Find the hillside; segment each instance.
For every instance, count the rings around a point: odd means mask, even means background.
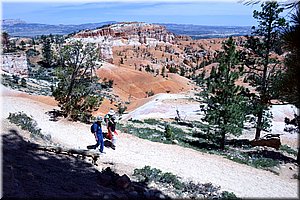
[[[286,131],[285,117],[292,118],[296,108],[291,105],[275,105],[269,108],[273,113],[271,133],[276,134],[279,147],[257,146],[251,144],[255,134],[254,121],[245,123],[241,136],[235,136],[228,132],[224,141],[226,148],[220,151],[219,141],[215,134],[207,131],[207,124],[202,121],[203,113],[200,106],[201,100],[198,94],[203,88],[195,83],[197,76],[203,72],[209,72],[218,64],[216,59],[226,38],[194,39],[202,27],[168,25],[176,29],[184,29],[181,36],[169,31],[168,26],[138,22],[121,22],[94,28],[81,30],[69,36],[31,39],[27,38],[7,38],[7,50],[11,40],[15,45],[14,51],[4,54],[3,66],[0,72],[3,79],[1,86],[3,109],[1,113],[2,134],[5,154],[5,189],[12,196],[38,196],[55,197],[55,190],[60,197],[90,197],[112,199],[128,199],[175,198],[217,197],[220,193],[213,191],[204,192],[196,188],[204,194],[183,192],[170,192],[170,183],[163,187],[154,183],[146,184],[134,183],[133,170],[149,166],[174,174],[186,182],[191,181],[218,188],[222,191],[228,191],[244,198],[296,198],[299,173],[295,158],[298,146],[299,135],[293,129]],[[95,144],[94,136],[90,132],[90,125],[72,121],[68,118],[64,118],[59,111],[58,103],[52,95],[53,88],[57,83],[55,79],[56,70],[59,64],[46,64],[43,55],[46,46],[54,52],[61,47],[75,41],[80,41],[83,45],[93,43],[98,51],[94,54],[98,59],[95,65],[102,66],[95,70],[102,88],[97,94],[104,99],[99,108],[93,110],[92,116],[103,116],[112,108],[116,111],[120,111],[120,105],[126,107],[125,112],[117,115],[118,124],[118,137],[116,151],[109,147],[110,142],[106,141],[105,154],[101,154],[95,165],[85,156],[75,155],[74,151],[87,152],[98,154],[97,150],[87,150],[89,145]],[[35,135],[21,129],[7,119],[10,115],[22,112],[31,118],[41,131],[41,135]],[[102,172],[108,166],[119,175],[124,174],[126,189],[112,186],[119,177]],[[237,35],[234,39],[238,49],[243,49],[246,37]],[[9,21],[6,25],[11,26],[27,24],[21,21]],[[236,84],[243,85],[252,91],[255,90],[240,78]],[[284,59],[284,54],[279,55],[272,51],[271,58]],[[227,27],[226,31],[235,31],[239,27]],[[13,156],[24,149],[15,161]],[[190,184],[186,190],[193,189],[196,185]],[[84,188],[92,185],[97,185],[96,189]],[[48,151],[54,146],[61,150]],[[60,177],[67,180],[66,187]],[[102,131],[107,132],[104,123]],[[269,133],[262,130],[262,136]],[[89,183],[80,188],[85,182]],[[73,149],[69,151],[60,149]],[[87,72],[87,68],[81,71]],[[76,176],[72,182],[72,176]]]
[[[86,193],[82,193],[83,186],[77,187],[78,184],[88,181],[83,185],[93,184],[100,175],[94,176],[93,167],[89,164],[64,156],[55,156],[47,153],[30,151],[19,148],[24,145],[24,140],[32,140],[27,133],[14,126],[7,122],[8,114],[22,111],[37,121],[37,125],[42,129],[42,133],[50,135],[53,142],[70,148],[83,149],[94,143],[94,139],[89,130],[89,125],[78,123],[70,122],[64,119],[57,121],[50,121],[47,112],[57,108],[54,106],[45,104],[44,101],[40,102],[38,96],[29,99],[29,95],[20,96],[20,94],[11,91],[6,93],[2,96],[3,110],[1,117],[1,122],[3,126],[1,134],[5,143],[5,173],[4,180],[7,180],[4,189],[10,190],[9,184],[13,184],[18,183],[19,190],[11,190],[18,193],[11,194],[18,196],[26,194],[30,196],[41,195],[41,192],[45,191],[44,195],[51,196],[62,195],[68,197],[79,195],[82,196],[91,195],[100,196],[106,194],[117,194],[112,190],[99,185],[97,191],[91,188],[86,190]],[[171,172],[187,180],[204,183],[210,182],[221,187],[221,189],[230,191],[241,197],[275,198],[296,198],[298,189],[297,185],[298,181],[290,178],[290,173],[294,173],[298,170],[294,165],[286,164],[281,170],[288,169],[279,176],[274,173],[233,162],[220,156],[199,152],[191,149],[169,144],[162,144],[140,139],[135,136],[124,133],[119,133],[118,147],[115,151],[106,147],[106,154],[102,155],[98,163],[96,169],[100,170],[105,167],[109,166],[117,172],[121,174],[125,173],[131,177],[134,169],[149,165],[165,171]],[[63,169],[62,165],[71,170],[67,174],[63,174],[69,184],[65,186],[60,181],[59,176],[55,170]],[[13,155],[15,156],[14,151],[20,149],[20,159],[14,160],[6,156]],[[39,193],[35,188],[40,184],[41,189]],[[22,176],[19,175],[20,170],[25,170]],[[147,113],[139,113],[139,118]],[[161,96],[161,100],[167,100],[166,97]],[[32,169],[28,167],[34,167],[35,171],[31,173]],[[47,174],[52,174],[56,174],[50,178]],[[14,140],[14,148],[11,147]],[[76,173],[76,177],[70,178]],[[25,181],[31,180],[30,184]],[[15,172],[15,168],[20,169]],[[16,179],[12,179],[13,174]],[[70,169],[69,165],[73,165]],[[54,194],[55,191],[59,192]]]

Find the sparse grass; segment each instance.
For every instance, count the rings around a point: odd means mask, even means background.
[[[231,160],[242,164],[246,164],[250,166],[252,166],[256,168],[268,169],[279,165],[279,161],[274,159],[262,157],[263,156],[253,156],[246,153],[241,152],[237,151],[233,151],[231,150],[224,154],[226,155],[225,157]]]
[[[172,142],[163,139],[164,137],[164,132],[155,129],[147,128],[137,128],[132,125],[128,125],[124,126],[120,125],[116,127],[118,129],[122,132],[123,132],[134,135],[138,137],[143,139],[147,139],[154,142],[161,142],[170,144]]]
[[[127,120],[133,123],[138,123],[142,124],[144,122],[136,119],[132,120],[133,119],[129,120]]]
[[[22,112],[17,112],[19,113],[9,113],[9,117],[7,119],[12,123],[16,124],[16,125],[21,127],[21,129],[29,131],[31,133],[31,137],[39,137],[46,140],[50,141],[51,140],[51,136],[49,135],[46,136],[41,133],[41,129],[37,126],[37,122],[30,117],[26,115],[26,114]]]
[[[152,125],[163,125],[164,123],[156,119],[145,119],[144,122],[145,123]]]
[[[30,82],[23,78],[22,79],[16,76],[13,77],[5,74],[2,74],[1,77],[1,84],[7,87],[9,87],[15,90],[22,91],[30,94],[34,94],[51,96],[52,94],[51,89],[50,87],[42,86],[33,86]],[[36,80],[38,80],[37,78]]]
[[[225,156],[227,158],[235,162],[243,164],[248,164],[249,160],[249,159],[248,155],[247,155],[243,153],[236,152],[233,154],[229,154]]]
[[[258,157],[256,158],[252,158],[250,164],[251,165],[257,168],[270,168],[276,166],[280,165],[279,164],[279,162],[280,161],[276,160],[270,158]]]
[[[4,74],[1,74],[1,84],[3,84],[5,86],[12,87],[10,88],[16,89],[20,88],[20,85],[18,83],[18,79],[16,79],[16,76],[14,77]]]
[[[180,128],[176,126],[169,125],[172,133],[172,139],[175,139],[179,142],[178,145],[189,148],[206,153],[218,155],[222,156],[235,162],[248,165],[257,168],[268,170],[273,167],[279,165],[279,161],[274,159],[264,157],[261,155],[251,155],[250,153],[242,152],[243,148],[233,148],[229,145],[225,146],[225,151],[218,149],[218,140],[215,139],[213,134],[209,134],[209,135],[199,131],[197,132],[185,132]],[[154,129],[150,128],[138,128],[134,127],[134,123],[129,125],[117,127],[122,131],[131,134],[135,135],[140,138],[147,139],[151,141],[164,143],[171,144],[171,140],[167,139],[166,133],[159,130]],[[165,124],[165,122],[159,122],[154,119],[144,120],[150,124]],[[136,123],[142,123],[138,119]],[[196,125],[201,126],[200,123]]]
[[[284,152],[288,152],[287,153],[292,155],[297,156],[297,151],[296,151],[287,145],[281,145],[279,149],[280,150]]]
[[[167,186],[171,186],[171,190],[177,194],[179,199],[183,193],[188,194],[185,198],[189,197],[189,198],[193,199],[199,195],[203,198],[215,199],[219,198],[228,199],[238,199],[234,193],[226,191],[220,192],[220,187],[215,186],[211,183],[205,183],[203,184],[199,183],[195,183],[191,181],[187,182],[183,182],[181,178],[169,172],[163,172],[159,169],[155,168],[151,168],[150,166],[146,166],[140,169],[135,169],[133,174],[138,180],[147,184],[151,182],[158,183],[158,187],[160,185]]]

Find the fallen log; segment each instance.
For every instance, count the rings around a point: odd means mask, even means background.
[[[94,152],[87,150],[78,149],[74,149],[62,147],[49,146],[45,146],[37,144],[32,144],[28,146],[32,149],[33,149],[45,151],[52,152],[58,154],[71,155],[82,159],[82,160],[88,157],[92,158],[92,164],[97,165],[96,163],[98,159],[100,156],[100,152]]]
[[[277,150],[278,150],[281,144],[280,139],[280,135],[278,134],[268,134],[266,135],[262,138],[250,141],[250,144],[253,146],[266,146],[274,148]]]
[[[181,118],[180,113],[179,115],[179,111],[177,108],[176,113],[177,111],[177,117],[175,117],[175,119],[179,125],[191,127],[189,128],[193,128],[194,127],[192,123],[188,122],[187,122]]]

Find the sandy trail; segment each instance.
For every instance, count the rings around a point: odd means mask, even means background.
[[[131,135],[120,133],[118,140],[118,145],[116,150],[105,148],[106,154],[101,157],[103,162],[111,162],[117,165],[127,167],[124,171],[131,169],[144,167],[146,165],[158,168],[166,172],[171,172],[185,179],[203,183],[208,182],[221,186],[222,190],[227,190],[233,192],[240,197],[252,197],[261,198],[265,197],[288,198],[298,198],[298,181],[295,179],[286,180],[270,172],[253,168],[248,166],[236,163],[219,156],[201,153],[190,149],[177,146],[151,142],[137,138]],[[84,148],[88,145],[95,143],[93,135],[89,131],[90,126],[79,123],[69,122],[65,120],[61,120],[57,122],[49,121],[50,117],[45,113],[55,108],[55,106],[36,101],[34,98],[30,98],[10,95],[8,96],[2,95],[2,111],[1,119],[7,118],[10,112],[12,113],[22,111],[31,116],[35,119],[44,134],[50,134],[53,140],[69,147]]]

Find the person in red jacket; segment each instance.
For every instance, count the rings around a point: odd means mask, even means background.
[[[116,117],[115,113],[113,109],[110,109],[110,110],[104,117],[106,123],[108,134],[107,132],[106,138],[112,141],[112,146],[111,144],[112,149],[115,149],[116,147],[116,141],[117,139],[116,134],[117,136],[116,127]]]

